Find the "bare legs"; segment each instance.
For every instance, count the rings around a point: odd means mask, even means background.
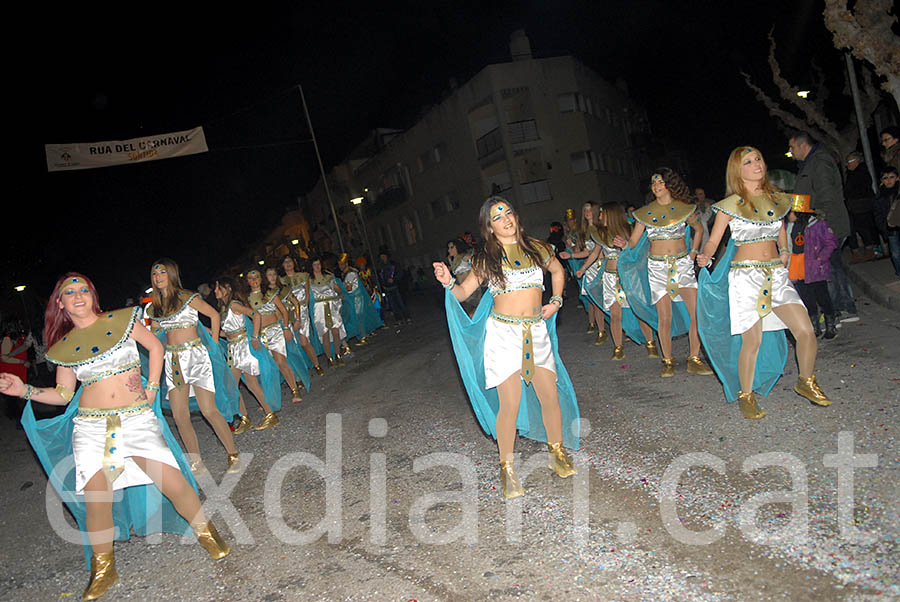
[[[292,392],[297,390],[297,385],[295,376],[286,361],[286,356],[272,350],[269,351],[278,366],[279,370]]]
[[[515,445],[516,435],[516,424],[521,398],[521,377],[518,370],[497,387],[499,400],[496,428],[498,445],[501,461],[511,460]],[[544,368],[537,367],[532,382],[541,405],[542,418],[549,442],[558,442],[562,440],[561,414],[556,385],[556,374]]]
[[[85,487],[86,527],[93,554],[113,552],[114,526],[112,512],[113,488],[102,471],[98,471],[88,482]],[[178,513],[192,525],[206,522],[201,503],[197,494],[178,469],[157,461],[139,457],[131,457],[135,462],[153,481],[165,497],[169,499]]]
[[[298,337],[299,344],[304,350],[307,355],[313,366],[318,367],[319,365],[318,358],[309,340],[305,335],[295,332],[295,336]]]
[[[690,318],[689,335],[690,356],[695,357],[699,356],[701,344],[698,329],[696,304],[697,298],[697,288],[681,288],[679,292],[683,299]]]
[[[232,368],[236,383],[240,383],[241,375],[243,374],[246,386],[253,394],[265,413],[268,414],[272,412],[271,407],[265,402],[265,396],[256,376],[244,373],[240,369]],[[239,395],[239,409],[242,416],[246,416],[247,412],[243,397]]]
[[[179,433],[187,453],[200,457],[198,438],[191,422],[188,396],[190,388],[186,385],[172,389],[168,393],[173,416]],[[198,405],[204,417],[211,426],[228,453],[236,453],[232,432],[225,420],[219,412],[215,402],[214,393],[196,386],[194,390]]]
[[[817,351],[817,344],[812,325],[804,306],[797,304],[788,304],[773,308],[773,311],[788,327],[796,341],[796,351],[799,375],[800,379],[807,379],[813,375]],[[751,329],[742,334],[742,346],[739,357],[738,365],[740,385],[743,393],[752,391],[757,356],[762,338],[762,323],[760,319]]]
[[[623,342],[622,323],[622,306],[617,302],[613,302],[609,308],[610,316],[610,332],[615,346],[617,347],[622,346]]]
[[[663,358],[672,360],[671,326],[672,320],[672,305],[670,297],[666,293],[655,305],[657,310],[658,322],[658,336]]]

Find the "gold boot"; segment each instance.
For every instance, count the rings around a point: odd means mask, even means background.
[[[112,552],[93,554],[90,561],[91,571],[91,576],[90,581],[81,598],[85,601],[97,599],[105,593],[110,586],[116,582],[118,575],[115,566],[114,553]]]
[[[513,462],[511,461],[500,461],[500,474],[501,486],[503,493],[506,498],[514,498],[524,495],[524,490],[513,468]]]
[[[249,416],[243,415],[245,416],[241,416],[240,420],[237,426],[234,430],[234,434],[240,434],[250,430],[254,427]]]
[[[800,378],[794,387],[794,391],[807,399],[814,404],[825,407],[830,406],[832,402],[817,384],[815,375],[811,375],[808,379]]]
[[[645,345],[647,350],[648,358],[659,358],[658,348],[653,340],[649,340]]]
[[[333,368],[336,366],[335,359],[331,357],[327,357],[327,362],[329,366],[329,368]]]
[[[667,358],[662,358],[662,362],[663,366],[661,372],[661,377],[671,377],[675,375],[674,366],[674,360]]]
[[[345,343],[344,344],[341,348],[340,354],[343,358],[351,354],[351,349],[349,345],[350,344]]]
[[[298,387],[294,389],[292,389],[292,402],[294,403],[298,403],[302,402],[302,397],[299,390],[299,384]]]
[[[607,334],[605,330],[599,332],[594,342],[594,345],[598,346],[604,344],[607,340]]]
[[[240,452],[231,453],[227,454],[228,467],[227,468],[226,473],[235,473],[240,471],[242,467],[241,467],[239,458]]]
[[[322,369],[320,365],[318,365],[318,364],[314,366],[314,370],[318,376],[324,376],[325,374],[324,370]]]
[[[589,334],[594,332],[596,327],[594,324],[589,324],[586,333],[590,333]]]
[[[750,419],[760,419],[766,416],[766,412],[757,405],[755,395],[752,391],[746,394],[739,392],[738,398],[739,407],[745,418]]]
[[[626,358],[626,354],[625,354],[623,345],[619,345],[614,347],[614,351],[611,360],[622,360]]]
[[[222,538],[211,521],[207,521],[205,524],[191,525],[199,544],[206,549],[212,559],[218,560],[223,558],[230,553],[230,547]]]
[[[368,343],[368,339],[366,336],[362,336],[364,337],[359,338],[356,344],[357,347],[366,346]]]
[[[196,476],[207,472],[205,465],[201,459],[197,459],[197,460],[190,462],[190,469],[192,473]]]
[[[698,356],[689,356],[687,363],[687,369],[688,373],[698,375],[709,375],[713,374],[713,370]]]
[[[549,455],[549,468],[561,477],[565,478],[577,473],[571,457],[562,446],[562,442],[555,443],[548,443]]]
[[[340,353],[337,353],[334,361],[336,366],[345,366],[344,362]]]
[[[255,428],[255,430],[262,430],[278,425],[280,421],[274,412],[268,412],[264,417],[262,421]]]

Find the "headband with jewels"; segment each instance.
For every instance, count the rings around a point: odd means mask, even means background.
[[[76,284],[80,284],[87,285],[87,282],[83,279],[79,277],[73,277],[66,280],[60,287],[60,295],[64,289],[71,285]]]
[[[570,208],[567,208],[565,212],[566,219],[573,219],[575,216],[574,210]]]
[[[663,181],[663,176],[662,178],[661,174],[653,174],[651,177],[651,182],[662,181]]]
[[[166,266],[162,264],[155,264],[152,269],[155,270],[165,270],[166,268]]]
[[[589,201],[584,203],[583,208],[592,208],[593,204]]]
[[[491,210],[491,219],[498,216],[502,216],[508,207],[508,205],[504,203],[495,204]]]
[[[811,196],[804,194],[790,194],[792,205],[792,209],[794,212],[805,213],[812,213],[814,212],[811,206]]]
[[[256,269],[252,269],[247,272],[247,276],[248,278],[255,275],[256,276],[261,276],[261,272]]]
[[[750,153],[755,151],[757,149],[755,149],[751,147],[745,147],[742,151],[742,156]]]

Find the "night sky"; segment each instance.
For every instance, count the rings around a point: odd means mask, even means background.
[[[16,52],[8,56],[7,95],[15,107],[7,112],[15,155],[8,175],[1,301],[5,316],[22,306],[10,288],[27,283],[26,303],[36,305],[62,273],[73,268],[94,278],[105,306],[116,306],[146,286],[151,261],[169,255],[181,264],[183,283],[190,288],[209,278],[277,224],[283,212],[314,185],[319,173],[295,84],[302,82],[326,168],[342,159],[373,127],[409,127],[421,109],[439,100],[451,77],[463,83],[488,63],[509,60],[508,34],[524,27],[536,58],[570,53],[609,80],[624,79],[634,99],[648,108],[653,133],[685,148],[691,164],[690,183],[721,195],[726,154],[740,143],[760,146],[773,167],[789,167],[784,136],[737,74],[743,68],[761,83],[769,82],[767,33],[774,24],[784,74],[804,85],[812,56],[831,77],[837,97],[843,85],[843,63],[823,25],[821,0],[688,3],[653,0],[579,2],[536,0],[526,2],[241,3],[238,9],[181,5],[119,3],[100,9],[89,3],[70,3],[54,10],[36,2],[8,27],[26,29]],[[48,174],[43,144],[123,139],[187,129],[203,125],[210,153],[137,165]]]

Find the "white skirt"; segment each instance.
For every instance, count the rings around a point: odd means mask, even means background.
[[[194,386],[214,393],[215,389],[212,364],[207,350],[199,338],[181,345],[166,346],[165,363],[165,371],[168,391],[176,388],[173,376],[178,376],[182,382],[189,385],[189,396],[195,396]]]
[[[669,279],[668,275],[669,269],[668,261],[648,258],[648,274],[651,293],[651,302],[653,306],[668,294],[667,288]],[[676,278],[679,288],[686,288],[697,289],[697,282],[694,270],[694,263],[688,254],[675,260],[677,274]],[[672,301],[684,301],[679,293]]]
[[[345,337],[346,335],[340,311],[342,306],[342,301],[338,297],[337,300],[321,301],[316,301],[314,305],[314,320],[318,336],[321,338],[326,331],[325,320],[325,312],[326,304],[330,306],[330,310],[332,322],[331,328],[335,328],[340,331],[339,336]]]
[[[589,284],[599,275],[601,262],[600,260],[596,260],[592,265],[585,270],[581,286],[581,295],[587,296],[588,294],[586,289]]]
[[[259,376],[260,370],[258,360],[252,355],[246,333],[234,341],[228,341],[228,362],[230,366],[252,376]]]
[[[294,331],[300,334],[309,339],[310,333],[310,317],[308,309],[308,306],[304,305],[299,309],[299,317],[300,329]]]
[[[150,484],[154,481],[135,463],[132,457],[139,457],[159,461],[180,471],[180,467],[162,435],[156,416],[147,403],[144,408],[134,414],[120,415],[121,425],[119,429],[113,454],[119,459],[123,459],[124,470],[112,483],[113,491],[132,486]],[[73,422],[74,426],[72,443],[76,478],[75,489],[76,493],[82,494],[85,486],[95,474],[103,469],[103,464],[107,432],[107,420],[105,416],[89,417],[78,414],[110,412],[102,409],[79,408]]]
[[[760,319],[757,309],[757,304],[760,292],[766,286],[771,286],[771,302],[772,308],[794,303],[803,305],[802,301],[789,279],[787,269],[780,263],[771,267],[771,281],[767,280],[766,270],[762,267],[735,267],[733,263],[728,275],[729,283],[729,310],[732,335],[742,334],[755,325]],[[762,331],[773,331],[787,328],[786,324],[772,311],[762,318]]]
[[[493,316],[486,320],[484,348],[485,389],[495,388],[516,372],[521,372],[523,355],[523,324],[501,322]],[[541,367],[556,373],[554,356],[546,324],[542,319],[541,321],[531,324],[532,342],[535,368]]]
[[[282,326],[278,321],[263,329],[259,337],[262,344],[271,352],[278,353],[283,356],[287,355],[286,346],[286,342]]]
[[[618,302],[617,294],[619,281],[617,272],[612,272],[604,271],[603,276],[603,309],[608,311],[614,303]],[[620,306],[626,309],[630,307],[626,297]]]

